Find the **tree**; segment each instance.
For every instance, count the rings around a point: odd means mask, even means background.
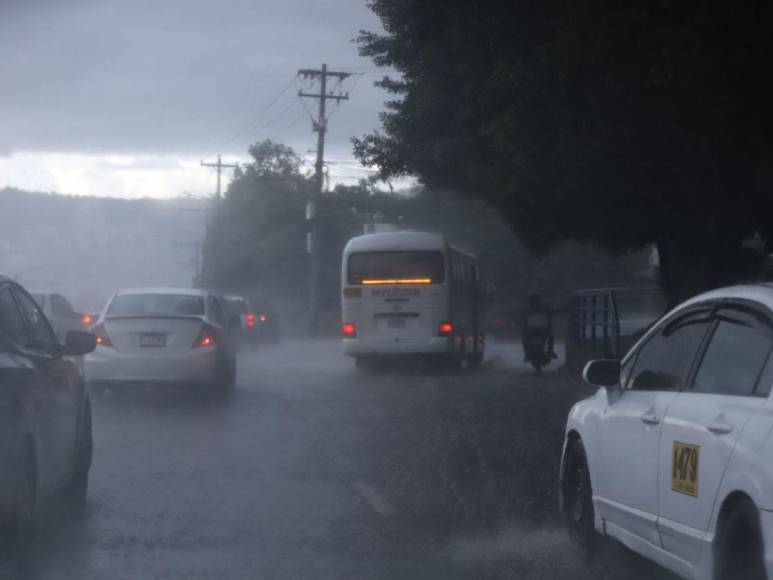
[[[660,252],[663,287],[674,301],[701,290],[742,278],[755,261],[738,259],[742,240],[755,231],[771,238],[773,201],[773,108],[769,66],[773,59],[773,5],[759,0],[744,2],[674,2],[670,0],[568,1],[371,0],[370,5],[382,22],[385,34],[363,32],[359,39],[361,53],[402,73],[399,79],[385,78],[380,84],[395,95],[382,119],[382,130],[353,141],[356,154],[364,163],[380,166],[383,178],[416,174],[431,188],[460,191],[469,196],[483,198],[499,209],[533,251],[542,252],[561,239],[595,242],[616,253],[655,242]]]
[[[239,291],[258,288],[261,296],[279,296],[301,302],[305,297],[308,289],[305,244],[306,225],[303,218],[307,200],[313,184],[303,173],[301,160],[291,148],[267,140],[252,146],[248,149],[254,161],[245,167],[237,169],[222,201],[214,207],[204,247],[204,259],[201,283],[208,287],[231,291]]]

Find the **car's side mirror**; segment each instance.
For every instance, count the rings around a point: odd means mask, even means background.
[[[92,352],[96,347],[96,336],[90,332],[70,330],[66,334],[64,344],[62,350],[62,355],[75,356],[85,355]]]
[[[583,378],[585,382],[592,386],[599,387],[611,387],[619,385],[621,377],[621,364],[619,360],[613,359],[598,359],[589,361],[586,365],[583,372]]]

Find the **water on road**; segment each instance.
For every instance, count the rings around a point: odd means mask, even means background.
[[[32,552],[23,559],[6,553],[1,568],[7,577],[44,579],[161,578],[649,578],[666,575],[613,549],[599,562],[591,563],[567,541],[556,511],[556,480],[564,419],[572,403],[589,392],[555,370],[539,375],[524,367],[515,345],[494,345],[482,371],[450,371],[420,367],[363,371],[342,355],[337,341],[295,341],[240,354],[237,388],[225,399],[208,399],[177,393],[118,394],[94,400],[95,451],[87,513],[75,522],[51,509]]]

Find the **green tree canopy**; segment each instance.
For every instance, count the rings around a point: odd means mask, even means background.
[[[384,177],[415,174],[432,188],[454,190],[485,199],[498,208],[532,250],[543,250],[562,238],[596,242],[616,252],[656,242],[660,251],[664,286],[674,299],[741,277],[737,251],[744,237],[755,231],[771,236],[773,168],[773,95],[769,71],[773,56],[773,5],[766,2],[676,2],[669,0],[634,0],[627,2],[558,1],[372,0],[369,4],[382,21],[385,34],[363,32],[359,40],[362,54],[401,72],[401,77],[380,82],[395,95],[383,117],[383,130],[355,140],[355,152],[364,163],[381,166]]]

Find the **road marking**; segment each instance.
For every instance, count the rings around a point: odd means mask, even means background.
[[[361,495],[374,511],[383,516],[390,516],[394,514],[396,510],[386,498],[373,487],[361,481],[356,481],[354,485],[355,490]]]

